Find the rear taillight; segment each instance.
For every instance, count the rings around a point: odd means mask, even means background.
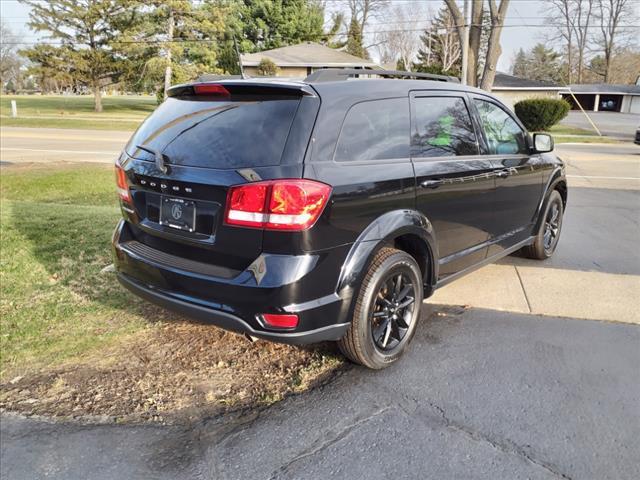
[[[331,194],[331,186],[316,181],[301,179],[287,179],[281,180],[265,181],[230,187],[227,199],[225,220],[227,224],[274,230],[300,231],[311,227],[316,221],[322,212]]]
[[[115,165],[115,170],[117,189],[118,195],[120,199],[126,202],[131,202],[131,199],[127,181],[127,177],[125,172],[119,165]]]

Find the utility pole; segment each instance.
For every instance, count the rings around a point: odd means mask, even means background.
[[[166,51],[166,59],[167,63],[165,71],[164,85],[165,99],[167,94],[167,90],[171,87],[172,71],[172,51],[171,51],[174,34],[174,27],[175,21],[173,8],[170,6],[168,6],[169,10],[168,29],[167,35],[168,39]]]
[[[469,8],[469,4],[468,0],[464,0],[463,9],[463,14],[464,22],[463,27],[462,50],[461,82],[463,85],[467,85],[468,56],[469,42],[469,24],[468,20]]]

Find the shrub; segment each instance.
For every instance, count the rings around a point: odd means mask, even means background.
[[[515,113],[529,131],[543,131],[547,130],[565,117],[566,117],[570,109],[570,104],[564,100],[550,99],[528,99],[517,102],[514,106]]]
[[[257,67],[257,71],[258,75],[263,76],[271,77],[276,76],[279,70],[276,64],[271,60],[267,58],[262,58]]]

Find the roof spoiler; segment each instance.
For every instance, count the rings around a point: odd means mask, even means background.
[[[314,83],[345,80],[351,76],[368,75],[375,75],[383,77],[388,77],[414,79],[459,83],[459,79],[455,77],[443,75],[426,73],[391,70],[355,69],[344,69],[328,68],[316,71],[305,78],[305,83]]]
[[[316,96],[315,91],[308,85],[301,82],[296,84],[292,83],[260,82],[259,80],[245,79],[238,78],[230,81],[229,77],[220,78],[220,76],[211,75],[211,76],[204,75],[199,78],[197,82],[171,86],[167,91],[167,97],[188,97],[195,96],[222,97],[227,98],[237,95],[255,95],[259,96],[263,95],[274,96]],[[208,80],[203,81],[204,77]]]

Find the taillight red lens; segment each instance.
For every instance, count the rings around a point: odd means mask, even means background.
[[[229,97],[230,93],[223,85],[215,84],[198,84],[194,86],[194,90],[197,95],[208,95],[224,97]]]
[[[227,224],[245,226],[275,230],[301,231],[311,227],[316,221],[322,212],[330,196],[331,187],[325,184],[311,180],[299,179],[287,179],[252,183],[230,187],[227,202],[227,212],[225,218]]]
[[[116,165],[115,168],[116,181],[117,187],[117,191],[119,196],[123,201],[130,202],[131,200],[130,194],[127,181],[127,177],[125,172],[120,166]]]
[[[262,227],[266,218],[265,212],[268,189],[268,185],[261,183],[256,183],[238,187],[231,187],[227,201],[227,212],[226,219],[228,224],[255,227]]]
[[[267,326],[277,328],[293,328],[297,327],[298,323],[298,316],[294,314],[262,314],[261,316]]]

